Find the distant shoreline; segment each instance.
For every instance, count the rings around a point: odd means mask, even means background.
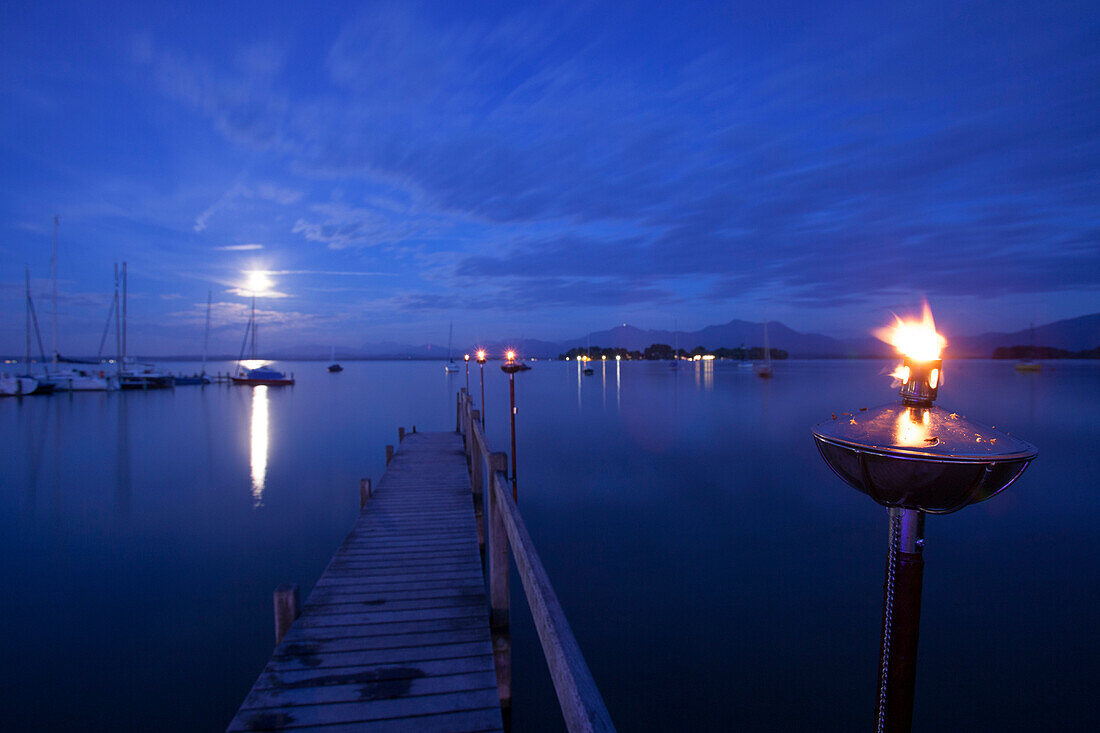
[[[361,362],[448,362],[447,358],[402,356],[362,356],[337,359],[338,363]],[[895,359],[901,357],[888,355],[852,356],[825,355],[821,356],[792,356],[782,361],[879,361]],[[171,362],[202,363],[202,357],[175,355],[163,356],[142,355],[131,358],[132,363],[161,362]],[[276,357],[257,357],[258,361],[333,363],[327,358],[300,356],[280,356]],[[1084,355],[1045,357],[1034,357],[1034,361],[1100,361],[1100,354]],[[946,361],[1014,361],[1019,357],[994,356],[965,356],[953,357],[947,356]],[[6,356],[2,360],[3,371],[10,371],[9,367],[24,364],[22,357]],[[553,356],[527,356],[526,360],[551,361],[566,361]],[[207,357],[206,362],[237,362],[237,357]],[[624,359],[633,362],[660,362],[669,360]],[[86,366],[103,366],[112,362],[91,362]],[[730,358],[715,360],[721,362],[737,362],[742,360]],[[39,360],[32,360],[32,366],[44,364]],[[499,362],[502,358],[489,358],[490,362]],[[453,360],[460,365],[464,360]]]

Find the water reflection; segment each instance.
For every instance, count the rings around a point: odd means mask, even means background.
[[[132,495],[131,460],[129,421],[129,412],[126,400],[117,400],[118,410],[117,461],[115,506],[118,516],[124,518],[128,517],[131,509]]]
[[[621,363],[617,358],[616,363],[616,405],[617,411],[621,410]]]
[[[714,360],[698,360],[694,362],[696,387],[708,391],[712,391],[714,386]]]
[[[264,385],[259,385],[252,388],[252,405],[250,429],[251,433],[251,455],[250,459],[252,486],[252,493],[255,507],[261,506],[265,483],[269,443],[269,420],[268,387]]]

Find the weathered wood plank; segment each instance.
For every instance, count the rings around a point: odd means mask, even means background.
[[[230,725],[230,730],[256,730],[255,722],[267,720],[274,715],[282,717],[278,728],[283,730],[308,725],[330,725],[340,723],[367,723],[372,721],[435,714],[496,708],[495,689],[431,695],[315,705],[302,705],[260,710],[242,710]]]
[[[393,697],[395,693],[403,693],[409,697],[432,694],[490,689],[495,688],[495,678],[491,671],[429,677],[421,677],[395,681],[382,680],[371,683],[361,683],[282,689],[262,689],[251,692],[242,706],[242,710],[308,704],[321,704],[333,702],[352,702],[365,699]]]
[[[419,717],[372,721],[369,730],[373,733],[468,733],[476,731],[500,731],[501,727],[492,725],[494,711],[478,710]],[[277,730],[292,730],[296,733],[358,733],[364,730],[364,723],[351,723],[320,726],[254,727],[246,730],[268,731]],[[494,718],[500,718],[499,710]]]
[[[461,438],[453,433],[406,433],[389,459],[385,475],[369,488],[369,496],[354,528],[341,545],[243,703],[228,730],[300,730],[443,731],[502,730],[489,626],[489,616],[468,467]]]
[[[297,688],[351,683],[382,679],[404,679],[490,671],[494,669],[492,658],[487,657],[470,657],[451,660],[435,660],[423,661],[413,666],[386,666],[365,670],[359,667],[316,670],[296,670],[280,672],[269,672],[265,670],[255,684],[253,689]]]
[[[564,613],[512,496],[509,484],[503,472],[496,471],[490,479],[494,511],[504,526],[552,678],[568,731],[615,731],[610,716]]]

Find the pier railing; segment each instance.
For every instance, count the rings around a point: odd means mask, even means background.
[[[537,631],[567,728],[571,733],[581,731],[614,731],[613,723],[517,506],[506,471],[507,458],[504,452],[492,452],[486,440],[479,411],[473,408],[470,395],[463,388],[457,396],[456,429],[464,436],[466,454],[469,460],[479,540],[486,563],[490,600],[490,619],[499,693],[503,710],[511,710],[511,655],[509,629],[510,601],[510,555],[514,560]]]

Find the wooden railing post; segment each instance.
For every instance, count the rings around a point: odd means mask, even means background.
[[[455,431],[460,433],[461,429],[461,394],[457,392],[456,397],[456,426]]]
[[[473,443],[470,463],[471,477],[471,485],[478,535],[479,550],[483,561],[485,557],[484,497],[484,471],[485,467],[484,444],[484,437],[480,430],[477,416],[479,411],[471,410]]]
[[[510,551],[508,538],[498,498],[502,492],[510,488],[505,473],[507,462],[507,454],[495,451],[489,455],[489,524],[487,532],[488,562],[490,601],[490,621],[492,642],[499,694],[502,710],[506,716],[510,714],[511,698],[511,669],[509,619],[510,595],[509,581],[510,573]]]
[[[280,643],[291,626],[300,614],[300,592],[297,584],[284,584],[279,586],[274,590],[273,597],[276,646]]]
[[[386,445],[386,466],[390,463],[393,457],[394,453],[394,445]]]
[[[360,506],[361,510],[365,506],[372,493],[371,478],[361,478],[359,490]]]

